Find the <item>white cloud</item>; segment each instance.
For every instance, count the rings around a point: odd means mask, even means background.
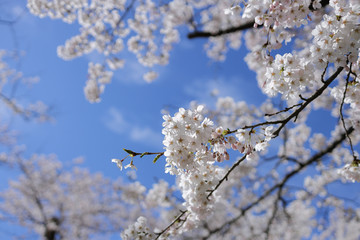
[[[15,5],[13,6],[11,11],[14,17],[17,17],[21,15],[26,13],[26,8],[22,7],[24,6],[19,5]]]
[[[122,75],[121,73],[119,77],[118,77],[121,82],[129,82],[139,84],[146,84],[145,79],[144,81],[143,76],[147,71],[149,69],[147,69],[135,60],[136,59],[127,58],[126,62],[125,60],[125,65],[124,69],[119,70],[122,71],[124,71]]]
[[[106,127],[110,129],[112,131],[116,133],[120,134],[124,133],[129,126],[129,125],[125,120],[122,115],[122,114],[119,110],[114,107],[111,107],[108,111],[108,113],[105,119],[104,120]]]
[[[147,143],[162,143],[163,137],[161,133],[156,132],[150,128],[148,127],[138,127],[136,126],[132,128],[130,134],[131,139],[135,141]]]
[[[18,22],[21,22],[22,28],[30,28],[32,32],[34,27],[35,29],[36,25],[34,20],[37,18],[34,15],[30,14],[28,10],[25,6],[18,4],[15,3],[15,4],[11,6],[7,6],[11,9],[8,13],[9,13],[9,20],[14,20]],[[10,4],[14,4],[12,3],[9,1]]]
[[[216,92],[216,97],[225,97],[230,96],[237,100],[242,98],[242,91],[236,85],[234,80],[215,79],[207,80],[201,79],[193,82],[192,84],[185,87],[185,92],[190,96],[200,103],[205,104],[212,107],[215,103],[216,98],[215,98],[213,93]]]
[[[140,126],[135,124],[131,124],[130,121],[126,120],[121,112],[115,107],[111,107],[103,120],[106,127],[113,132],[119,134],[123,135],[127,135],[130,139],[136,142],[139,142],[154,146],[158,146],[162,144],[163,137],[161,132],[157,132],[147,126]]]

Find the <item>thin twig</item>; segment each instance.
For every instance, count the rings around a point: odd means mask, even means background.
[[[282,129],[290,120],[294,118],[296,119],[300,113],[302,111],[312,102],[321,95],[324,91],[336,78],[341,72],[344,68],[345,67],[339,67],[332,76],[330,76],[318,90],[310,97],[306,99],[301,96],[300,96],[304,101],[304,102],[300,104],[298,109],[291,114],[286,118],[282,120],[268,121],[248,126],[245,126],[240,129],[253,129],[260,126],[281,124],[280,125],[273,133],[273,138],[277,137]],[[228,131],[227,134],[231,134],[237,132],[237,128],[236,130]]]
[[[219,227],[214,229],[210,231],[208,235],[202,238],[203,240],[208,239],[211,235],[220,231],[224,228],[238,221],[241,217],[245,216],[245,213],[261,202],[267,197],[272,194],[272,192],[278,189],[283,188],[288,181],[306,167],[312,164],[312,163],[320,161],[322,157],[331,152],[343,142],[346,138],[346,134],[350,134],[354,131],[354,127],[350,127],[346,133],[341,134],[341,136],[326,148],[314,155],[304,163],[299,163],[297,168],[286,174],[282,180],[282,181],[274,185],[270,188],[262,195],[254,201],[245,207],[240,209],[239,215],[229,220]]]
[[[282,189],[284,188],[279,188],[277,196],[277,198],[274,202],[274,206],[271,217],[270,218],[268,221],[267,226],[265,230],[266,238],[264,239],[269,239],[270,235],[270,233],[271,225],[272,225],[278,211],[278,200],[279,202],[282,198]]]
[[[324,77],[328,67],[329,62],[327,62],[326,66],[321,76],[321,80],[324,84],[325,82]]]
[[[165,153],[163,152],[145,152],[141,153],[135,152],[131,150],[127,149],[124,148],[123,150],[128,153],[131,157],[134,157],[140,155],[140,157],[142,157],[146,155],[162,155]]]
[[[229,175],[240,163],[244,161],[247,155],[246,154],[241,158],[234,164],[233,165],[227,172],[223,178],[219,180],[218,184],[211,190],[208,190],[209,193],[207,197],[208,201],[210,197],[214,192],[215,192],[222,183],[223,181],[228,180],[228,177]]]
[[[276,131],[273,132],[274,137],[278,136],[282,128],[293,118],[298,116],[300,112],[304,109],[313,101],[322,94],[327,87],[332,83],[341,72],[344,68],[343,67],[339,67],[335,73],[324,82],[323,86],[316,91],[312,96],[307,99],[306,100],[302,105],[287,118],[283,120],[283,121]]]
[[[281,113],[286,112],[296,107],[301,106],[302,103],[298,103],[300,104],[296,104],[290,107],[288,107],[280,111],[273,113],[269,114],[265,114],[265,116],[273,116]]]
[[[343,107],[346,96],[346,93],[348,88],[349,80],[352,66],[352,62],[350,65],[350,69],[347,76],[346,81],[345,88],[339,111],[340,111],[340,116],[342,123],[344,129],[347,137],[349,141],[350,146],[352,153],[354,161],[358,160],[357,159],[355,155],[355,153],[353,147],[352,141],[349,135],[348,133],[347,135],[347,130],[343,114]]]
[[[244,23],[238,26],[232,27],[225,29],[218,30],[217,32],[209,32],[195,31],[191,33],[190,33],[186,36],[190,39],[196,38],[200,38],[215,37],[220,36],[226,34],[232,33],[244,30],[249,29],[254,27],[255,22],[254,20],[246,23]],[[258,27],[260,27],[259,25]]]
[[[163,234],[169,229],[177,222],[180,220],[181,222],[181,218],[185,213],[189,212],[187,210],[183,211],[180,210],[181,213],[164,229],[160,232],[155,234],[157,234],[157,238],[156,236],[155,240],[159,239],[159,237]]]
[[[216,32],[196,31],[189,33],[187,36],[189,39],[198,38],[217,37],[223,35],[240,31],[253,28],[255,23],[255,20],[252,20],[252,21],[238,25],[239,26],[230,27],[226,29],[221,29]],[[322,0],[321,3],[322,7],[325,7],[328,3],[328,1],[326,1]],[[313,7],[312,9],[312,4],[310,4],[309,7],[310,10],[314,11]],[[257,25],[258,28],[264,26],[262,25]]]

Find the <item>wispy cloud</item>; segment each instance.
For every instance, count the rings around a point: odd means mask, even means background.
[[[133,124],[129,121],[124,118],[122,113],[116,107],[111,107],[108,111],[105,118],[103,119],[104,123],[107,128],[115,133],[123,135],[127,135],[132,141],[144,143],[148,145],[157,146],[162,143],[163,136],[162,136],[161,132],[154,131],[151,127],[147,126],[140,126],[137,124]]]
[[[134,59],[129,58],[125,58],[128,60],[126,60],[124,69],[119,70],[123,72],[123,74],[120,74],[119,80],[122,82],[126,82],[138,84],[146,84],[145,80],[143,79],[143,75],[149,70],[143,66]]]
[[[132,128],[130,134],[131,139],[135,141],[147,143],[162,143],[163,137],[160,133],[156,132],[150,128],[148,127],[140,127],[136,126]]]
[[[235,99],[242,99],[242,91],[236,85],[234,80],[214,79],[208,80],[200,79],[193,82],[192,84],[185,87],[185,93],[194,98],[194,100],[198,101],[199,103],[203,103],[209,106],[211,106],[215,103],[216,97],[224,97],[229,96]]]
[[[117,109],[115,107],[111,107],[108,111],[106,118],[104,118],[104,122],[107,128],[116,133],[120,134],[124,133],[129,126],[129,125],[125,120],[123,117],[122,113]]]
[[[35,26],[35,20],[34,22],[35,17],[31,14],[29,13],[28,8],[19,4],[15,4],[10,7],[11,10],[8,12],[10,16],[8,17],[12,20],[17,21],[21,21],[22,26],[33,27]],[[11,2],[10,4],[12,4]]]
[[[146,67],[140,64],[138,60],[134,54],[125,50],[118,55],[119,58],[125,60],[124,68],[120,68],[115,72],[119,73],[114,75],[114,79],[122,83],[140,85],[150,84],[144,80],[144,75],[150,71],[154,71],[158,74],[158,78],[155,79],[155,81],[160,81],[167,72],[167,68],[162,67],[164,66],[155,65],[152,67]]]

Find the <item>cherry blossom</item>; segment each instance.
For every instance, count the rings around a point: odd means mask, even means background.
[[[77,235],[86,238],[114,219],[122,239],[329,239],[356,239],[359,235],[359,203],[350,193],[334,191],[346,184],[355,187],[360,178],[358,151],[360,124],[359,112],[360,36],[360,3],[354,0],[271,0],[254,1],[174,0],[163,2],[148,0],[141,1],[83,0],[28,0],[28,8],[33,15],[58,19],[70,24],[78,24],[80,31],[57,48],[58,56],[67,61],[97,51],[102,57],[103,62],[89,62],[88,76],[84,89],[86,99],[91,103],[99,102],[115,71],[127,67],[127,53],[132,53],[146,70],[143,79],[150,84],[159,76],[158,67],[169,64],[172,48],[184,38],[185,32],[188,39],[205,38],[204,48],[208,57],[217,61],[224,61],[229,51],[236,51],[243,45],[248,50],[244,60],[250,70],[254,71],[259,88],[268,100],[256,105],[229,97],[218,97],[215,106],[192,103],[189,108],[181,107],[172,115],[169,110],[163,116],[163,149],[158,152],[137,152],[127,149],[125,158],[111,160],[121,169],[134,170],[141,167],[137,158],[153,158],[153,163],[175,178],[173,186],[161,179],[148,189],[134,177],[130,184],[118,179],[112,184],[96,174],[97,182],[91,181],[91,173],[75,168],[63,178],[61,164],[56,161],[47,162],[47,157],[35,156],[27,162],[22,162],[24,176],[3,194],[5,201],[2,210],[19,219],[19,224],[29,228],[42,237],[51,232],[75,239]],[[13,197],[25,195],[35,187],[49,205],[44,212],[33,202],[25,202]],[[86,193],[85,207],[76,204],[80,198],[77,189],[84,189]],[[89,211],[90,207],[93,211],[90,217],[75,217],[75,209]],[[11,72],[6,71],[1,76],[1,90]],[[19,209],[26,209],[34,221],[26,220]],[[106,210],[105,221],[99,221],[95,216]],[[47,109],[42,104],[34,104],[29,109]],[[0,160],[10,159],[12,154],[1,154]],[[10,101],[14,111],[23,110]],[[63,222],[59,221],[62,210],[66,211]],[[67,186],[68,195],[63,194],[62,186]],[[6,64],[0,64],[1,69],[7,69]],[[164,158],[164,166],[158,160]],[[12,204],[9,199],[17,199]],[[324,130],[322,125],[330,128]]]

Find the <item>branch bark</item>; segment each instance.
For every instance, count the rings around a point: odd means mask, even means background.
[[[331,143],[328,147],[321,151],[317,153],[303,163],[299,163],[298,167],[293,170],[285,175],[283,179],[278,183],[274,185],[270,188],[262,195],[254,201],[247,206],[240,209],[240,214],[234,218],[226,222],[219,227],[210,231],[208,235],[202,238],[203,240],[207,239],[212,235],[226,228],[233,224],[242,217],[245,216],[246,212],[248,211],[261,202],[267,197],[269,196],[277,189],[281,190],[290,179],[297,174],[306,167],[312,164],[321,160],[325,155],[330,153],[343,142],[346,138],[347,134],[351,134],[355,129],[351,126],[347,131],[342,134],[339,138]]]
[[[200,31],[196,31],[192,32],[187,35],[188,39],[199,38],[217,37],[220,36],[227,34],[245,30],[253,28],[255,23],[255,19],[251,21],[237,26],[230,27],[226,29],[221,29],[215,32]],[[329,4],[329,0],[321,0],[322,9],[323,8]],[[313,0],[309,6],[309,9],[312,11],[316,11],[312,6],[312,4]],[[262,25],[257,26],[260,27],[262,27]]]
[[[187,35],[188,39],[199,38],[204,38],[221,36],[222,35],[236,32],[248,29],[253,28],[255,22],[254,20],[240,25],[239,26],[231,27],[227,29],[223,29],[219,30],[216,32],[211,32],[195,31]]]

